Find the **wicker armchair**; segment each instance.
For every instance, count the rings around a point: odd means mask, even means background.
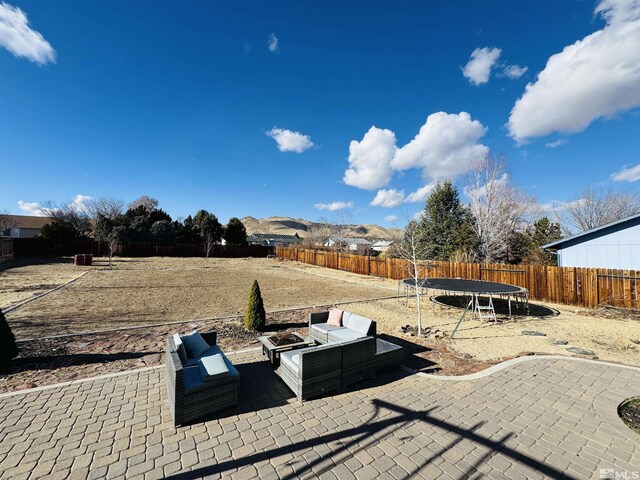
[[[324,345],[289,351],[281,353],[279,374],[282,379],[301,401],[331,391],[340,389],[342,380],[342,349],[340,344],[334,345]]]
[[[221,353],[229,371],[229,376],[216,381],[201,381],[197,359],[191,359],[183,365],[172,336],[167,339],[167,346],[165,358],[165,376],[168,400],[173,416],[174,424],[177,426],[186,424],[220,410],[236,405],[238,401],[239,375],[235,368],[222,352],[216,344],[216,332],[210,332],[201,334],[211,348],[202,355],[204,356]]]

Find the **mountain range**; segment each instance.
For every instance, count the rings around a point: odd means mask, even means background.
[[[256,233],[284,234],[293,235],[298,234],[301,238],[305,237],[310,227],[322,225],[318,223],[299,218],[283,217],[277,216],[260,219],[248,216],[241,219],[249,235]],[[373,224],[355,224],[347,226],[347,237],[361,237],[369,239],[391,239],[398,236],[402,230],[395,228],[387,228]]]

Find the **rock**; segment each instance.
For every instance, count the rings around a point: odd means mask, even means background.
[[[538,336],[542,337],[546,336],[546,334],[541,332],[533,331],[522,331],[522,334],[526,336]]]
[[[15,390],[24,390],[34,388],[37,386],[35,383],[24,383],[15,387]]]
[[[564,340],[556,340],[551,342],[553,343],[552,344],[561,346],[568,345],[568,341]]]
[[[570,347],[566,349],[568,350],[567,351],[580,355],[591,356],[596,356],[595,352],[585,349],[578,347]]]

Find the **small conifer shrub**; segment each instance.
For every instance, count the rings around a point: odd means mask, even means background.
[[[3,371],[7,369],[11,360],[19,353],[16,345],[15,338],[1,310],[0,311],[0,371]]]
[[[254,280],[248,299],[244,322],[245,324],[245,329],[252,331],[263,331],[266,321],[266,315],[258,281]]]

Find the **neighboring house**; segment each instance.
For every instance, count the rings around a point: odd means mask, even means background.
[[[297,245],[301,243],[301,239],[295,235],[275,234],[255,233],[248,236],[246,241],[251,245],[276,246],[284,246]]]
[[[561,240],[542,246],[543,249],[557,253],[558,259],[558,266],[571,267],[625,269],[640,270],[640,214],[632,216]]]
[[[3,220],[7,220],[7,224],[12,226],[0,232],[0,237],[11,238],[31,238],[37,236],[40,232],[43,226],[51,222],[49,217],[26,216],[18,215],[2,215]]]
[[[372,244],[371,249],[378,252],[386,252],[391,246],[395,244],[395,242],[394,241],[386,240],[382,240],[376,242]]]
[[[371,248],[371,242],[363,238],[352,238],[346,237],[340,240],[333,238],[329,238],[328,242],[325,242],[324,246],[333,248],[334,247],[341,246],[351,251],[359,253],[363,253],[367,251]]]

